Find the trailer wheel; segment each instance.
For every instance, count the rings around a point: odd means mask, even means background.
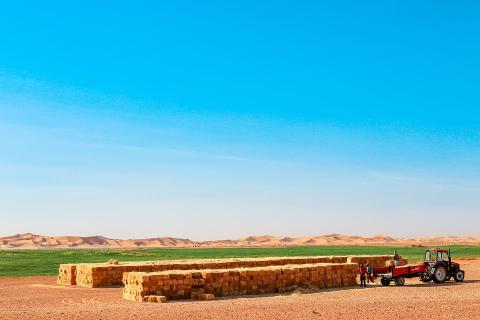
[[[457,270],[454,274],[454,280],[457,282],[463,282],[465,274],[464,271],[460,270]]]
[[[389,286],[390,284],[390,280],[382,277],[381,280],[381,284],[384,286]]]
[[[441,265],[434,269],[433,278],[434,282],[437,283],[443,283],[445,280],[447,276],[447,272],[445,267]]]
[[[399,278],[395,278],[395,285],[400,286],[404,286],[405,282],[405,278],[403,277],[397,277]]]

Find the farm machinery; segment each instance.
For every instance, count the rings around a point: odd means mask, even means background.
[[[388,286],[392,281],[397,285],[402,287],[405,283],[405,278],[410,278],[419,277],[419,280],[426,283],[432,281],[436,283],[442,283],[453,278],[457,282],[461,282],[464,280],[465,272],[460,269],[460,265],[458,263],[452,262],[450,250],[446,250],[438,248],[433,248],[425,251],[424,259],[422,263],[401,266],[397,266],[398,256],[396,252],[391,262],[390,266],[374,268],[374,275],[380,277],[381,277],[381,285]]]

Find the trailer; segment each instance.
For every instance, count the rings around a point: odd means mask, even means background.
[[[421,282],[428,282],[432,281],[436,283],[442,283],[453,278],[457,282],[462,282],[465,276],[465,272],[460,267],[458,263],[452,262],[450,249],[448,250],[437,248],[432,248],[425,251],[424,259],[422,263],[402,266],[398,266],[396,262],[398,255],[395,253],[390,266],[374,268],[374,276],[381,277],[381,285],[388,286],[392,281],[399,286],[404,286],[406,278],[413,278],[418,277]]]

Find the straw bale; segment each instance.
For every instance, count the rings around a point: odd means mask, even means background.
[[[165,296],[155,295],[148,295],[143,297],[143,302],[163,303],[167,302],[167,298]]]
[[[57,283],[63,285],[76,285],[76,271],[77,265],[75,264],[61,264],[59,267],[59,273],[57,279]]]
[[[213,300],[215,299],[215,296],[213,294],[203,293],[198,293],[194,295],[195,299],[204,301]]]

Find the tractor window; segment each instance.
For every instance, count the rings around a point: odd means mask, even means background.
[[[438,255],[438,260],[441,261],[448,261],[448,253],[446,252],[439,252]]]
[[[434,251],[426,251],[425,256],[425,261],[435,261],[436,259],[436,252]]]

